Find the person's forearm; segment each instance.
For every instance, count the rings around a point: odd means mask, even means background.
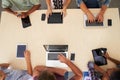
[[[82,2],[80,5],[80,9],[82,9],[82,11],[86,14],[91,13],[84,3]]]
[[[64,76],[64,75],[67,70],[59,68],[49,67],[47,69],[52,72],[58,74],[62,76]]]
[[[117,65],[120,65],[120,61],[117,60],[111,57],[108,57],[108,59]]]
[[[70,4],[71,0],[66,0],[64,4],[63,5],[63,9],[67,9],[68,5]]]
[[[40,8],[40,4],[36,5],[34,5],[31,9],[27,11],[28,16],[29,15],[34,12],[34,11],[39,9]]]
[[[51,0],[46,0],[47,8],[47,9],[51,9]]]
[[[12,14],[15,15],[18,13],[16,12],[15,12],[9,8],[4,8],[5,12],[6,10],[7,12]]]
[[[5,67],[5,68],[9,67],[10,64],[8,63],[2,63],[4,64],[0,64],[0,67]]]
[[[96,70],[103,74],[106,74],[106,71],[101,68],[95,64],[94,65],[95,70]]]
[[[32,67],[31,60],[27,60],[26,62],[27,66],[27,70],[28,74],[32,75],[33,74]]]
[[[77,76],[82,77],[82,71],[75,65],[69,60],[67,59],[66,63],[71,69],[74,73],[76,77]]]
[[[102,5],[101,9],[99,13],[99,14],[104,15],[105,11],[106,11],[107,7],[106,5]]]

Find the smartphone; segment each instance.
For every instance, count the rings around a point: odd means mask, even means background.
[[[75,60],[75,53],[71,53],[71,55],[70,60],[73,61]]]
[[[44,21],[45,21],[46,16],[47,15],[43,13],[41,16],[41,20]]]
[[[26,49],[27,44],[23,43],[21,43],[17,45],[17,56],[15,57],[20,58],[24,58],[24,52]]]
[[[29,16],[25,17],[27,18],[21,18],[23,28],[26,28],[31,26],[31,22]]]
[[[108,19],[108,26],[112,26],[112,20],[110,19]]]

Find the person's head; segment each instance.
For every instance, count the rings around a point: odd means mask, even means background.
[[[46,70],[44,71],[40,72],[42,73],[37,77],[38,78],[34,80],[56,80],[56,78],[54,74],[53,73]]]
[[[110,80],[120,80],[120,69],[118,70],[116,70],[112,72],[110,76]]]

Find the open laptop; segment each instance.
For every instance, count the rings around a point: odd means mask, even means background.
[[[63,63],[62,63],[58,60],[58,56],[60,53],[63,54],[67,59],[68,57],[68,45],[43,45],[46,51],[46,66],[51,67],[67,67],[67,65]]]

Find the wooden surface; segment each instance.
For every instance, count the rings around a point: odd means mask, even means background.
[[[4,62],[8,62],[12,64],[15,68],[22,68],[22,69],[26,68],[26,65],[24,60],[16,59],[16,55],[17,45],[19,43],[27,43],[28,48],[31,52],[31,58],[33,66],[40,64],[44,65],[45,63],[45,50],[43,47],[44,44],[68,44],[69,46],[69,51],[68,49],[69,55],[70,58],[70,53],[75,53],[75,59],[74,63],[82,70],[84,71],[87,70],[87,62],[92,60],[93,62],[93,58],[91,50],[96,48],[105,47],[107,48],[110,55],[111,56],[117,59],[120,59],[120,26],[119,13],[117,8],[109,8],[106,12],[104,16],[105,16],[104,21],[104,28],[99,27],[95,28],[96,27],[89,28],[85,28],[84,25],[84,13],[79,9],[68,9],[67,11],[67,15],[68,16],[64,17],[64,21],[63,24],[47,24],[47,20],[45,21],[41,21],[41,14],[46,12],[46,10],[41,10],[37,11],[30,15],[32,26],[26,29],[22,28],[21,20],[13,15],[10,14],[6,12],[2,12],[1,22],[0,29],[0,63]],[[107,21],[108,19],[112,19],[112,26],[110,27],[107,26]],[[99,12],[99,9],[94,9],[96,10],[91,9],[91,11],[95,14]],[[115,66],[111,63],[110,63],[106,66],[104,66],[104,68],[108,67],[112,67]]]

